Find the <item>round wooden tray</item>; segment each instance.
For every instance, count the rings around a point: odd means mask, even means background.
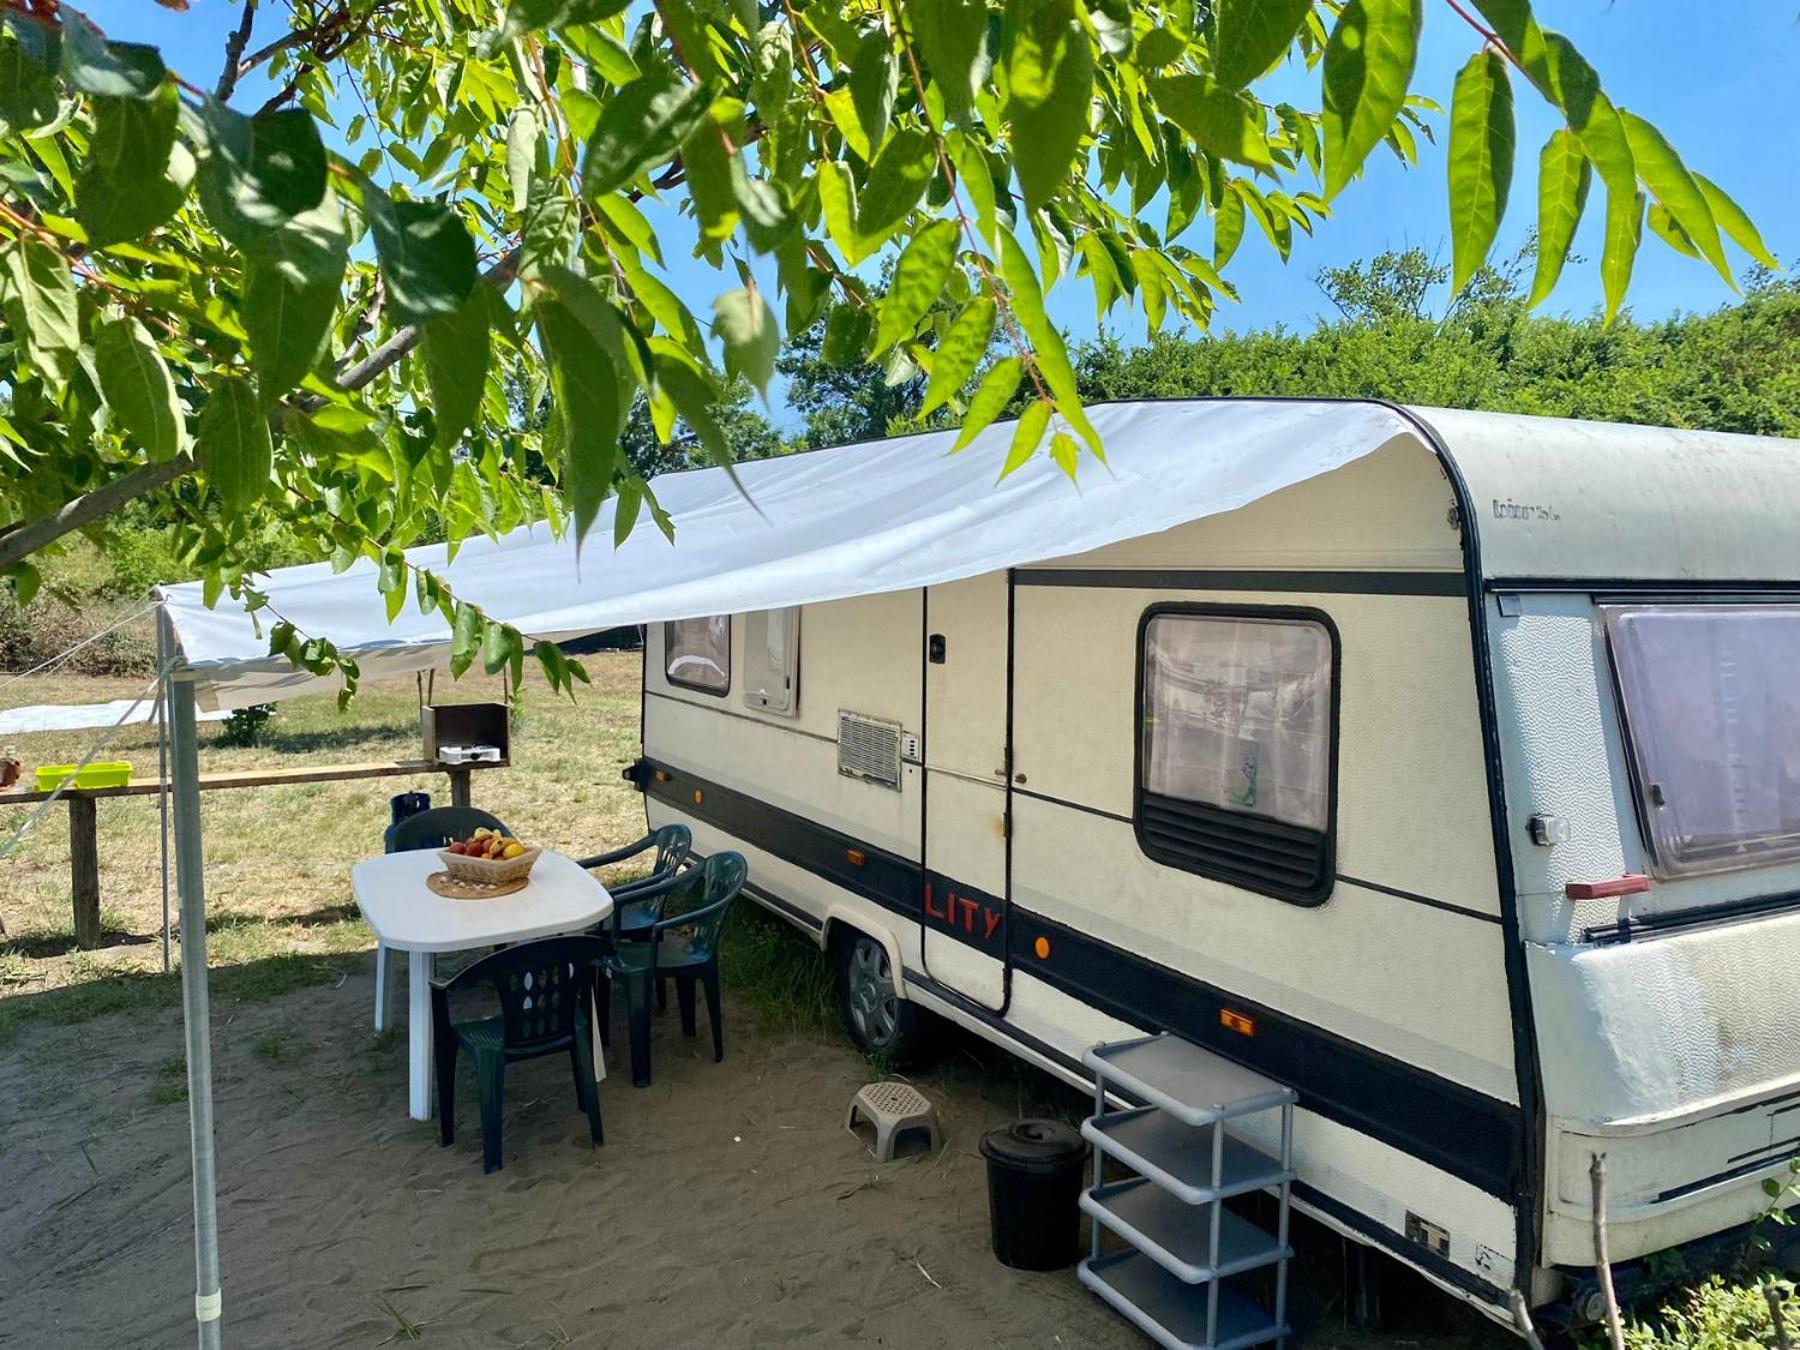
[[[446,871],[430,873],[426,880],[430,890],[442,897],[456,899],[492,899],[518,892],[528,885],[530,879],[528,875],[497,883],[474,883],[455,878]]]

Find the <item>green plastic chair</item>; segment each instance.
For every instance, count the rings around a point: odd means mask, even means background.
[[[592,1144],[604,1143],[598,1088],[595,1078],[591,1026],[594,990],[605,945],[598,937],[579,934],[519,944],[486,956],[448,980],[431,982],[434,1042],[442,1146],[454,1143],[454,1088],[459,1048],[473,1055],[482,1124],[484,1173],[501,1169],[505,1067],[509,1063],[565,1051],[570,1055],[578,1105],[588,1116]],[[484,983],[492,986],[502,1009],[499,1015],[453,1023],[449,1000],[455,992]]]
[[[718,961],[718,938],[726,910],[745,884],[747,866],[741,854],[726,852],[712,855],[701,867],[682,874],[665,899],[697,900],[695,907],[654,922],[646,940],[633,942],[614,940],[602,963],[609,981],[599,987],[600,1024],[604,1043],[610,1030],[611,981],[623,982],[628,1002],[633,1086],[642,1088],[651,1084],[650,1043],[651,991],[664,976],[675,978],[683,1033],[691,1037],[696,1034],[696,986],[705,986],[716,1063],[723,1059],[722,1014]]]
[[[608,930],[617,940],[644,941],[654,923],[661,918],[664,897],[675,887],[679,876],[689,860],[692,838],[690,827],[678,823],[660,827],[638,840],[619,849],[579,860],[580,867],[591,869],[619,863],[655,848],[655,866],[647,876],[609,888],[615,906]]]
[[[489,828],[511,833],[498,818],[476,808],[450,806],[427,809],[392,824],[384,831],[385,852],[390,853],[442,848],[453,840],[469,836],[478,828]],[[379,1033],[386,1030],[389,986],[389,954],[385,945],[378,941],[376,954],[374,1028]]]
[[[389,853],[441,848],[456,839],[469,837],[477,828],[497,829],[506,834],[511,833],[500,820],[489,813],[473,807],[450,806],[430,808],[389,825],[385,833],[385,851]]]

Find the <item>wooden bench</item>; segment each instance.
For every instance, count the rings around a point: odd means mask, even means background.
[[[88,950],[99,946],[101,938],[98,843],[96,801],[106,798],[159,795],[163,789],[159,779],[103,788],[69,788],[60,794],[69,809],[72,905],[77,946]],[[448,775],[452,805],[469,806],[471,772],[508,767],[506,760],[453,765],[418,759],[200,774],[199,786],[202,791],[252,788],[443,773]],[[0,791],[0,808],[31,805],[48,800],[53,792],[18,788]]]

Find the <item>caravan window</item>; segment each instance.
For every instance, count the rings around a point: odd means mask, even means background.
[[[1638,809],[1657,874],[1675,877],[1800,859],[1800,646],[1800,605],[1687,604],[1600,607],[1622,707]]]
[[[1331,886],[1336,697],[1336,636],[1323,614],[1281,609],[1229,610],[1183,606],[1153,609],[1143,623],[1140,656],[1140,726],[1136,828],[1144,852],[1161,862],[1299,903],[1319,903]]]
[[[730,616],[712,616],[666,622],[664,628],[665,675],[669,683],[721,696],[729,692],[730,684]]]
[[[744,698],[748,706],[769,712],[791,715],[797,712],[799,608],[752,612],[745,619]]]

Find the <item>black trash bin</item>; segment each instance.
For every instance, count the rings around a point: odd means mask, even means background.
[[[1024,1119],[986,1131],[979,1144],[987,1165],[992,1243],[996,1257],[1008,1267],[1040,1271],[1060,1269],[1073,1264],[1079,1257],[1079,1200],[1090,1147],[1075,1128],[1050,1119]]]

